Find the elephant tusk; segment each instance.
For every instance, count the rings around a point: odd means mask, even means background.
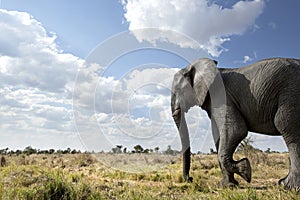
[[[175,110],[172,115],[174,117],[176,117],[180,114],[181,110],[180,108],[179,108]]]

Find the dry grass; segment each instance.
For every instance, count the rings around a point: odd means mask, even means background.
[[[247,183],[239,177],[236,177],[240,183],[240,187],[232,189],[224,189],[218,188],[218,184],[221,178],[221,174],[216,155],[196,155],[192,156],[191,174],[194,178],[193,183],[187,183],[183,181],[181,173],[181,160],[180,156],[167,156],[152,154],[147,155],[101,154],[94,156],[89,154],[61,155],[56,155],[4,156],[5,162],[0,169],[1,176],[0,181],[0,193],[3,199],[279,199],[299,199],[298,194],[292,191],[286,191],[277,185],[278,179],[283,177],[287,174],[289,165],[288,156],[286,153],[276,153],[268,154],[258,152],[248,155],[251,161],[253,172],[252,184]],[[239,154],[234,157],[239,160],[243,155]],[[135,164],[140,166],[136,168]]]

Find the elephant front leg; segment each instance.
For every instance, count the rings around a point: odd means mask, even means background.
[[[231,172],[225,168],[221,162],[219,162],[222,172],[223,177],[220,183],[219,184],[220,187],[234,187],[239,185],[238,181],[236,181],[234,177],[234,174],[235,173]]]
[[[238,174],[239,175],[245,180],[250,183],[251,181],[251,174],[252,174],[251,170],[251,166],[249,161],[246,157],[238,161],[234,161],[232,158],[231,160],[227,162],[221,159],[222,161],[219,161],[222,172],[223,178],[219,185],[222,187],[231,187],[238,186],[238,182],[236,181],[234,177],[234,173]]]
[[[223,178],[220,184],[223,187],[230,187],[237,186],[238,184],[234,177],[235,173],[239,175],[243,178],[248,182],[252,181],[251,180],[251,168],[249,160],[246,157],[238,161],[233,161],[233,154],[238,145],[247,135],[247,128],[242,118],[241,118],[237,112],[235,115],[230,115],[230,121],[222,124],[222,126],[218,125],[220,132],[220,137],[218,151],[218,158],[219,162],[222,172]]]

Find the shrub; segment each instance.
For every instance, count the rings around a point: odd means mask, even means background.
[[[1,156],[0,165],[2,167],[6,166],[6,160],[4,156]]]

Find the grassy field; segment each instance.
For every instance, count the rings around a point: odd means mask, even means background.
[[[180,156],[166,156],[154,154],[137,155],[133,154],[99,154],[95,155],[87,154],[71,154],[61,155],[57,154],[43,155],[6,155],[1,157],[0,178],[0,198],[5,199],[124,199],[228,199],[232,200],[249,199],[300,199],[299,195],[292,191],[286,191],[281,187],[277,186],[278,179],[283,177],[287,174],[289,163],[287,154],[283,153],[276,153],[268,154],[259,152],[248,155],[252,165],[253,172],[252,183],[248,184],[238,176],[237,179],[240,183],[239,188],[229,189],[224,189],[218,188],[218,183],[221,178],[221,174],[218,164],[216,155],[193,155],[192,160],[191,174],[194,179],[193,183],[187,183],[183,181],[181,174],[181,161]],[[235,156],[236,160],[245,157],[241,153]],[[135,167],[138,163],[139,167]],[[100,159],[103,163],[99,162]]]

